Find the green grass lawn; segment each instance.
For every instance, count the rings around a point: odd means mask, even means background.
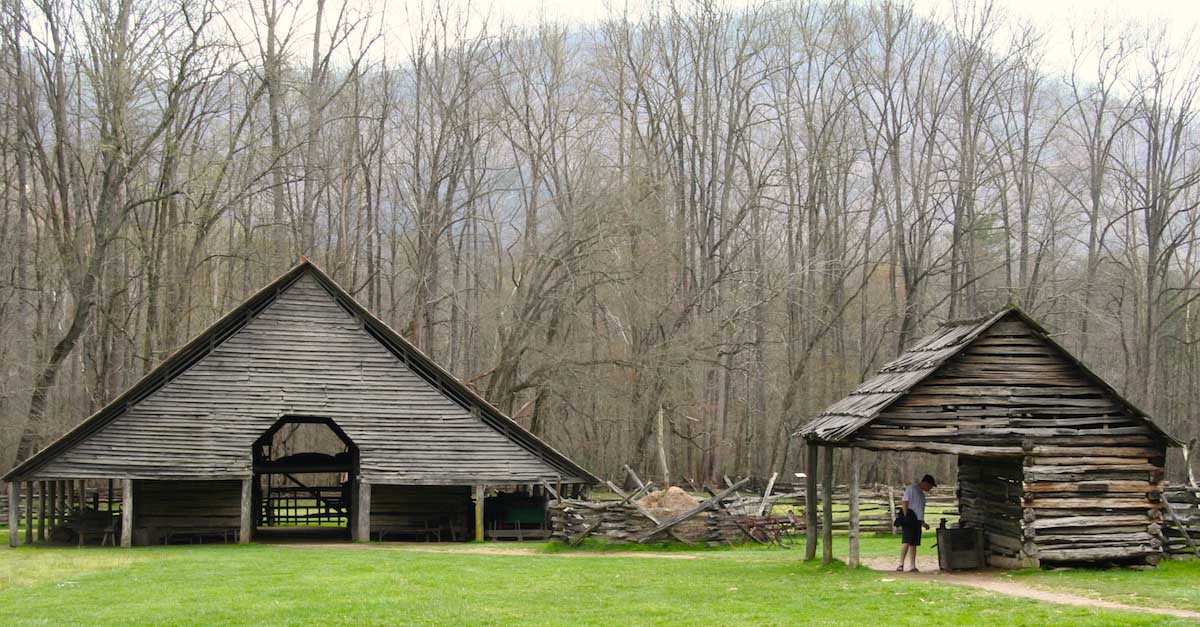
[[[212,545],[125,549],[25,547],[0,551],[0,610],[5,625],[44,624],[496,624],[867,624],[1170,625],[1170,618],[1039,603],[960,588],[913,581],[883,573],[801,562],[801,551],[757,548],[712,549],[674,555],[688,559],[642,559],[609,554],[610,547],[589,547],[594,553],[555,554],[556,549],[543,548],[540,555],[463,554],[446,545],[429,545],[438,552],[357,549],[342,547],[305,548],[261,545]],[[864,538],[864,555],[894,547],[893,538]]]

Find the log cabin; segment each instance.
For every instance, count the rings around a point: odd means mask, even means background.
[[[10,527],[15,530],[21,504],[30,522],[36,508],[39,540],[66,526],[83,542],[87,531],[124,546],[216,537],[246,542],[261,532],[283,526],[337,526],[354,539],[420,537],[439,540],[484,538],[486,501],[519,502],[527,519],[530,507],[545,506],[547,494],[578,492],[597,478],[529,432],[372,315],[311,261],[304,260],[227,314],[102,409],[7,473]],[[307,426],[329,429],[331,450],[281,452],[280,433]],[[314,485],[297,477],[332,477],[334,485]],[[24,541],[34,541],[30,524]]]
[[[1162,496],[1166,448],[1182,445],[1053,339],[1046,330],[1017,307],[1009,307],[983,319],[947,323],[913,345],[846,396],[812,419],[795,434],[808,441],[809,494],[816,493],[817,450],[824,447],[827,478],[835,449],[849,448],[856,462],[859,450],[918,452],[957,455],[960,525],[982,528],[988,563],[1000,567],[1023,567],[1059,563],[1157,563],[1164,550]],[[809,558],[816,551],[816,508],[809,517]]]

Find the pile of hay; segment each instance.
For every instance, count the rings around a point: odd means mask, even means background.
[[[650,493],[638,500],[639,505],[651,511],[660,511],[676,513],[681,513],[695,508],[701,502],[680,487],[672,486],[666,490],[656,491]]]

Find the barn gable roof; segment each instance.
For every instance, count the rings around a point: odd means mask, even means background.
[[[447,434],[463,433],[479,446],[487,447],[492,457],[507,455],[514,461],[493,462],[487,479],[495,483],[509,476],[515,484],[541,477],[560,477],[562,481],[592,483],[599,479],[533,435],[435,362],[367,310],[308,259],[304,260],[256,293],[163,361],[160,365],[99,411],[5,475],[4,481],[21,480],[79,448],[118,419],[153,405],[152,397],[166,386],[187,386],[184,375],[215,352],[230,351],[222,346],[241,332],[254,333],[273,332],[252,325],[256,319],[282,307],[300,312],[307,306],[302,302],[286,304],[282,300],[312,297],[296,293],[313,291],[325,309],[342,310],[344,319],[356,322],[349,328],[343,324],[337,330],[342,338],[353,337],[360,346],[377,353],[372,363],[405,378],[376,384],[371,393],[390,393],[395,386],[424,381],[423,403],[438,402],[436,410],[425,409],[430,416],[412,422],[414,437],[446,439]],[[364,457],[364,474],[401,476],[402,467],[382,453],[368,468]],[[438,447],[419,442],[406,449],[386,451],[390,456],[429,460]],[[461,481],[470,470],[470,464],[447,459],[444,465],[451,469],[445,482]],[[184,412],[172,418],[202,425],[195,413]],[[83,456],[102,456],[103,447],[94,447]],[[464,445],[459,444],[446,454],[452,457],[460,454]],[[251,426],[257,429],[262,420],[278,418],[259,416]],[[377,404],[395,401],[390,397],[373,400]],[[229,466],[229,472],[246,472],[245,468]],[[359,426],[360,433],[372,425],[365,423]],[[112,476],[119,477],[130,473],[114,471]]]
[[[934,332],[916,342],[894,360],[888,363],[844,398],[836,402],[815,417],[794,434],[809,440],[827,443],[845,442],[862,429],[870,424],[883,412],[944,366],[1000,321],[1015,320],[1024,323],[1043,341],[1073,365],[1093,384],[1101,388],[1132,415],[1141,419],[1170,446],[1182,446],[1180,442],[1167,434],[1152,421],[1150,417],[1122,396],[1110,385],[1053,339],[1047,331],[1018,307],[1010,305],[985,318],[944,323]]]

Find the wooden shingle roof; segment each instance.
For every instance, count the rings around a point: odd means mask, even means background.
[[[934,332],[918,341],[846,396],[821,412],[794,434],[809,440],[825,443],[844,443],[857,432],[871,423],[884,411],[937,371],[998,322],[1007,318],[1020,320],[1063,357],[1073,363],[1083,375],[1107,392],[1134,415],[1141,418],[1170,445],[1181,446],[1179,442],[1165,433],[1143,412],[1123,397],[1106,382],[1051,338],[1041,326],[1016,306],[1008,306],[985,318],[944,323]]]

